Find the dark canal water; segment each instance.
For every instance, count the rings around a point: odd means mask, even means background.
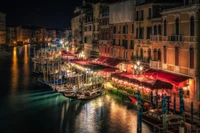
[[[124,102],[123,102],[121,98],[110,94],[106,94],[106,95],[93,100],[87,101],[82,101],[74,100],[66,98],[59,93],[54,92],[49,88],[42,85],[37,82],[38,75],[31,72],[32,63],[31,62],[31,58],[33,55],[33,48],[26,46],[19,48],[11,48],[5,51],[0,51],[0,81],[1,85],[0,90],[0,133],[136,133],[137,129],[137,117],[136,112],[133,106]],[[143,122],[142,128],[142,132],[146,133],[150,133],[148,126]]]

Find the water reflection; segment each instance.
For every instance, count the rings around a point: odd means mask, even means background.
[[[24,61],[23,69],[23,73],[25,74],[23,74],[25,77],[23,81],[24,86],[28,86],[29,82],[28,83],[29,79],[29,76],[30,78],[29,73],[30,72],[29,68],[30,70],[29,63],[28,48],[28,46],[26,45],[24,45],[24,56],[23,63]]]
[[[18,71],[19,73],[18,68],[18,64],[17,51],[17,47],[15,47],[13,48],[12,61],[11,74],[10,78],[11,76],[11,93],[15,93],[16,89],[18,85],[18,77],[19,79],[18,74],[19,76]]]

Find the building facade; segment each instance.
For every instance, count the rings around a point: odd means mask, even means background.
[[[0,12],[0,46],[2,44],[6,44],[6,14]]]
[[[161,13],[162,15],[162,38],[161,45],[159,45],[161,52],[162,57],[161,60],[161,69],[167,71],[178,74],[183,75],[190,77],[187,81],[185,81],[183,85],[179,86],[175,86],[176,88],[180,87],[184,89],[184,91],[188,92],[188,97],[193,100],[200,100],[200,89],[199,91],[200,83],[199,79],[200,69],[199,59],[200,55],[199,53],[200,49],[199,44],[200,44],[199,37],[199,32],[200,28],[199,24],[200,14],[200,1],[198,0],[185,0],[183,6],[165,10]]]
[[[83,19],[84,21],[85,12],[87,9],[87,7],[76,7],[76,9],[74,11],[74,16],[71,21],[71,25],[72,39],[72,45],[73,45],[78,49],[83,50],[84,47],[83,42]]]
[[[14,27],[7,27],[7,35],[6,40],[7,38],[7,44],[10,46],[16,46],[17,45],[17,41],[16,43],[17,39],[16,28]]]

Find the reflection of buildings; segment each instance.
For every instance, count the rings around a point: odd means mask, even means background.
[[[0,46],[2,44],[6,44],[6,14],[0,12]]]

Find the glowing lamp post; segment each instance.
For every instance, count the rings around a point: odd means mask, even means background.
[[[87,80],[87,73],[91,72],[90,71],[90,69],[87,69],[86,72],[86,83],[88,83]]]
[[[84,59],[84,54],[83,50],[80,54],[80,58],[83,59]]]
[[[61,39],[60,43],[62,46],[62,48],[64,48],[63,43],[63,41]]]
[[[134,66],[134,74],[138,76],[138,78],[140,74],[143,69],[143,66],[141,66],[140,61],[139,62],[138,60]]]

